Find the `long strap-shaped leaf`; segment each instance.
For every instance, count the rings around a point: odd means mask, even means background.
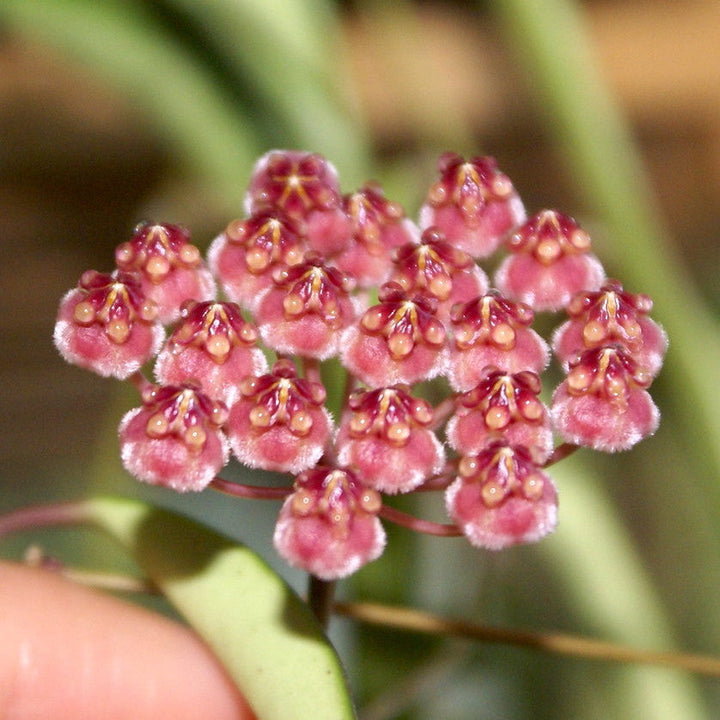
[[[89,518],[122,544],[188,622],[210,645],[248,699],[260,720],[349,720],[355,716],[339,659],[309,609],[262,559],[250,550],[188,519],[134,500],[115,498],[101,498],[88,501]]]

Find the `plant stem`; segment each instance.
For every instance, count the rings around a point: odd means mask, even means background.
[[[18,532],[26,530],[32,530],[43,527],[86,523],[91,521],[91,517],[89,504],[83,501],[39,506],[32,506],[16,510],[0,517],[0,538]]]
[[[216,476],[209,485],[210,488],[228,495],[249,499],[282,500],[292,492],[292,487],[272,487],[249,485],[226,480]]]
[[[323,629],[327,629],[329,619],[333,609],[333,601],[336,581],[325,581],[311,574],[308,578],[308,604],[320,623]]]
[[[488,626],[461,620],[455,620],[408,608],[369,603],[355,603],[337,602],[333,608],[335,613],[365,623],[427,634],[457,637],[485,642],[511,645],[564,655],[597,660],[643,664],[667,667],[720,678],[720,658],[709,656],[649,650],[568,634],[530,631]]]
[[[378,514],[386,520],[408,528],[414,531],[441,537],[455,537],[462,536],[462,531],[454,524],[443,524],[432,521],[420,519],[397,509],[384,504]]]

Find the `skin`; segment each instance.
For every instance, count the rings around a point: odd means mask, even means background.
[[[220,720],[254,720],[254,715],[222,667],[202,641],[186,627],[141,608],[77,585],[46,571],[0,562],[0,720],[74,720],[81,717],[99,720],[147,720],[166,717],[175,720],[194,720],[200,716]]]

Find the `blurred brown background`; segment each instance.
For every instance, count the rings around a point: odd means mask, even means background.
[[[152,213],[158,219],[191,224],[197,242],[204,245],[228,220],[225,207],[203,196],[176,173],[161,137],[153,136],[149,123],[122,95],[93,76],[92,69],[71,64],[63,56],[7,31],[0,35],[0,239],[3,261],[0,267],[2,415],[0,451],[4,489],[27,498],[27,480],[40,476],[48,478],[79,467],[91,451],[86,438],[99,419],[113,385],[62,363],[52,347],[51,332],[57,300],[86,267],[108,268],[114,246],[125,239],[136,221]],[[402,14],[382,12],[373,3],[346,11],[344,47],[349,78],[357,93],[380,162],[428,164],[428,148],[451,149],[445,142],[458,131],[476,140],[477,152],[495,155],[518,187],[530,210],[551,203],[573,213],[574,194],[541,130],[523,81],[489,23],[461,3],[421,2]],[[604,72],[630,118],[652,176],[663,213],[706,293],[719,306],[717,237],[720,230],[720,4],[715,0],[586,2],[587,19]],[[238,214],[242,190],[238,188]]]

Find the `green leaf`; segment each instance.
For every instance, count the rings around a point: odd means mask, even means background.
[[[338,657],[309,609],[262,559],[250,550],[188,519],[134,500],[115,498],[98,498],[87,502],[90,520],[118,540],[134,557],[142,569],[215,652],[262,720],[324,720],[343,720],[355,717]]]

